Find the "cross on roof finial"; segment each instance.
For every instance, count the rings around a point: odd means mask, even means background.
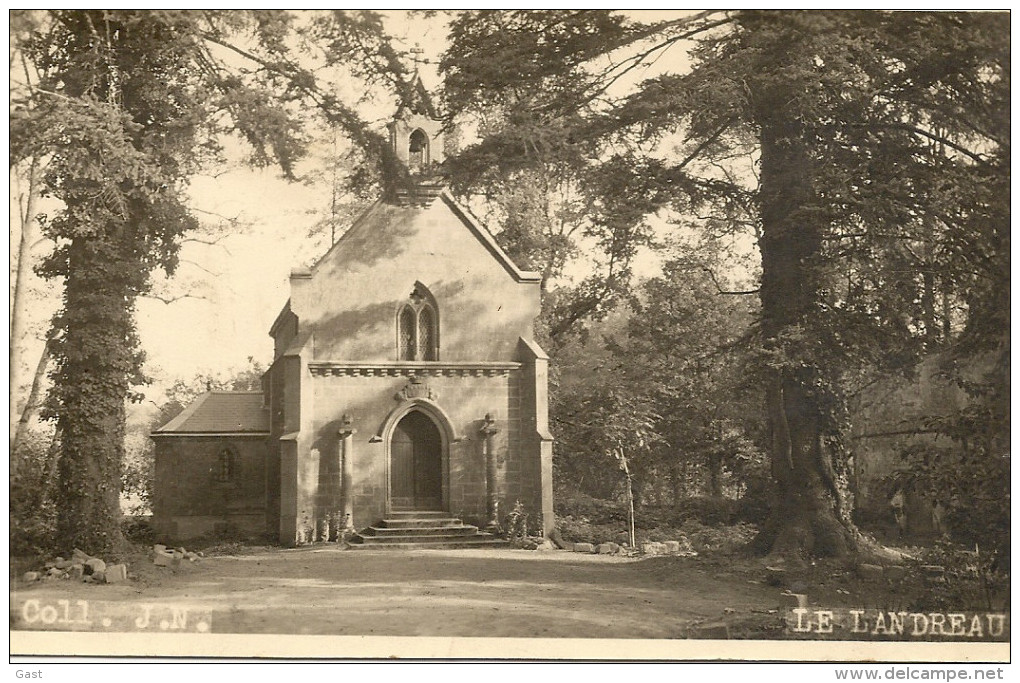
[[[417,42],[414,47],[410,49],[411,58],[417,68],[418,65],[424,63],[428,63],[428,60],[423,57],[424,51]]]

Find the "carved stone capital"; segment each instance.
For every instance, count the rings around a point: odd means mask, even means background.
[[[487,437],[498,433],[499,429],[495,425],[495,421],[492,417],[491,413],[486,413],[483,423],[479,430],[480,433]]]
[[[395,400],[399,401],[421,399],[436,400],[439,396],[427,383],[417,377],[417,375],[413,375],[405,386],[395,396]]]
[[[353,428],[353,421],[350,415],[345,413],[342,417],[338,433],[341,438],[345,438],[356,433],[357,430]]]

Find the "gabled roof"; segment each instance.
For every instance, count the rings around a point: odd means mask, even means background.
[[[253,391],[209,391],[198,397],[180,414],[152,433],[155,436],[177,434],[210,434],[214,433],[247,434],[269,434],[269,411],[264,405],[263,392]]]
[[[467,208],[459,204],[448,191],[444,190],[440,195],[440,199],[450,208],[471,231],[475,236],[490,252],[503,267],[519,282],[541,282],[541,273],[534,271],[523,271],[516,266],[506,252],[501,248],[487,228],[482,225],[470,212]]]
[[[470,212],[467,208],[459,204],[447,190],[443,189],[434,201],[442,201],[471,233],[490,253],[501,266],[518,282],[532,282],[537,283],[541,281],[541,273],[519,269],[496,241],[492,235]],[[370,227],[376,223],[381,224],[393,218],[385,212],[396,206],[393,202],[381,199],[376,202],[357,219],[353,224],[316,263],[312,268],[313,272],[326,262],[332,252],[342,246],[359,228]],[[425,207],[398,206],[399,210],[407,211],[424,210]]]
[[[430,96],[420,77],[416,72],[413,77],[411,85],[411,97],[410,101],[402,102],[398,108],[397,117],[400,117],[405,111],[409,111],[414,114],[418,114],[433,120],[438,120],[439,118]]]

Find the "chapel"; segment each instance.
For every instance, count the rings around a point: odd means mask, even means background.
[[[381,198],[358,219],[313,267],[290,272],[290,297],[269,330],[275,353],[259,392],[208,391],[151,435],[155,442],[154,519],[160,534],[181,539],[233,530],[252,535],[267,534],[288,546],[343,535],[354,547],[488,544],[515,505],[548,534],[554,526],[552,492],[552,438],[548,429],[547,356],[534,340],[534,322],[540,311],[540,274],[519,270],[482,224],[445,189],[437,170],[444,158],[444,130],[420,78],[414,79],[414,100],[401,105],[389,127],[390,143],[414,182]]]

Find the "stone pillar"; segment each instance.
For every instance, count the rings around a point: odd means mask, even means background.
[[[498,472],[497,459],[494,444],[494,436],[499,431],[491,414],[487,413],[484,419],[483,425],[479,431],[482,436],[483,449],[486,467],[487,520],[486,529],[495,530],[499,527],[498,494]]]
[[[352,419],[348,414],[344,414],[341,420],[341,425],[339,430],[340,444],[339,453],[340,461],[340,487],[343,506],[337,537],[337,541],[346,541],[354,531],[353,516],[353,489],[352,485],[353,471],[353,458],[354,454],[353,437],[356,432],[352,425]]]

